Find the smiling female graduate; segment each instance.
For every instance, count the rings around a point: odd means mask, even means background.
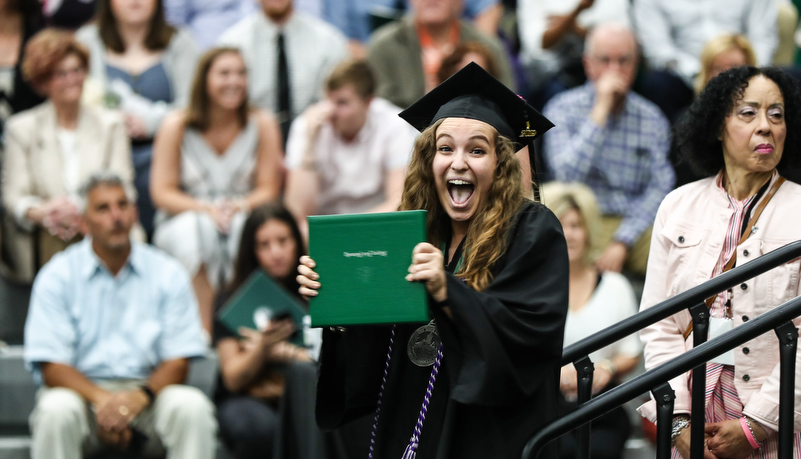
[[[375,413],[369,458],[518,458],[531,435],[555,417],[563,334],[568,299],[568,265],[566,245],[558,219],[546,207],[525,198],[514,141],[522,136],[534,137],[553,126],[547,119],[475,64],[470,64],[399,115],[422,132],[415,145],[401,204],[401,210],[426,209],[429,242],[415,246],[407,280],[426,284],[432,323],[357,327],[324,331],[317,396],[317,422],[323,429],[331,429],[369,413]],[[323,282],[313,270],[315,262],[304,256],[299,267],[300,294],[314,297]],[[541,459],[555,457],[553,450],[540,455]]]

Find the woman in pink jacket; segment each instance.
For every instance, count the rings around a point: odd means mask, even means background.
[[[680,187],[664,198],[655,220],[641,309],[646,309],[718,275],[736,264],[743,264],[801,237],[798,228],[798,213],[801,208],[801,186],[783,180],[778,171],[801,158],[801,98],[792,79],[780,70],[743,67],[728,71],[712,79],[675,130],[680,154],[708,178]],[[779,341],[769,332],[708,363],[706,387],[706,459],[778,458]],[[726,332],[798,295],[801,260],[794,260],[718,295],[710,305],[710,337]],[[690,314],[686,310],[642,330],[646,370],[661,365],[692,347]],[[689,372],[669,382],[676,393],[673,427],[673,458],[689,459],[691,398]],[[801,431],[801,391],[796,389],[795,431]],[[657,417],[653,400],[639,409],[642,414],[653,421]],[[801,456],[801,434],[796,432],[794,458]],[[801,373],[795,381],[801,385]]]

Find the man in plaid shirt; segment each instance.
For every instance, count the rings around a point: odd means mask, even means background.
[[[631,91],[638,63],[636,39],[629,29],[617,24],[601,24],[588,33],[583,59],[585,71],[589,80],[585,85],[559,94],[546,105],[544,113],[556,126],[545,135],[545,159],[555,179],[566,182],[583,182],[595,191],[603,218],[598,242],[603,251],[597,262],[599,269],[619,272],[624,269],[644,275],[647,261],[652,223],[661,201],[674,185],[675,174],[668,160],[670,125],[658,107]]]

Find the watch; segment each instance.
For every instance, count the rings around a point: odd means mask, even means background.
[[[148,385],[144,384],[139,386],[139,389],[147,396],[149,403],[149,405],[152,405],[155,400],[156,396],[154,392]]]
[[[673,419],[672,423],[671,438],[671,446],[674,446],[676,438],[680,435],[681,431],[689,427],[690,425],[690,421],[687,417],[681,416]]]

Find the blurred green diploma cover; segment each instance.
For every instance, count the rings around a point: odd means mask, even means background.
[[[245,327],[257,330],[264,330],[271,319],[280,318],[292,318],[297,331],[289,341],[300,346],[304,346],[302,331],[305,312],[301,303],[260,269],[257,269],[237,291],[217,314],[218,319],[233,333],[238,333],[239,327]]]
[[[381,213],[313,216],[308,217],[310,257],[316,262],[315,271],[319,274],[321,286],[318,296],[311,299],[310,306],[313,327],[414,322],[425,322],[429,320],[426,289],[423,283],[406,281],[413,249],[418,243],[426,241],[426,210]]]

